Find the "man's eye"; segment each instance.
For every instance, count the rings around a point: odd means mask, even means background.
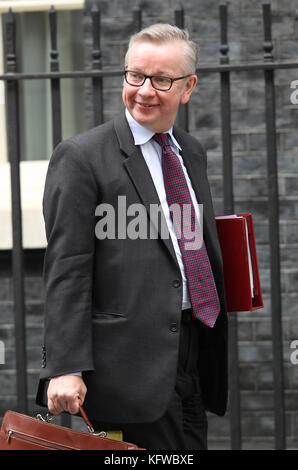
[[[139,81],[143,79],[143,76],[139,74],[135,73],[130,73],[130,78],[134,80]]]
[[[158,77],[154,77],[154,81],[159,84],[162,85],[168,84],[170,80],[168,78],[160,76],[156,76]]]

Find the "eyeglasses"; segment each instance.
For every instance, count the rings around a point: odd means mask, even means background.
[[[186,75],[181,77],[175,78],[168,77],[164,76],[154,75],[147,75],[139,72],[127,70],[124,73],[126,82],[131,86],[140,87],[144,84],[146,79],[149,78],[151,82],[152,87],[160,91],[167,91],[171,88],[174,81],[181,80],[190,76],[191,75]]]

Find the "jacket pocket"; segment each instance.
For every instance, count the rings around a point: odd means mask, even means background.
[[[94,319],[98,319],[106,317],[112,318],[113,317],[117,318],[118,317],[125,317],[125,315],[123,313],[119,312],[108,312],[104,311],[104,312],[97,311],[93,311],[92,316]]]

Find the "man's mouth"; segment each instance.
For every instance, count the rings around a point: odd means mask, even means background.
[[[159,106],[156,104],[149,104],[140,102],[136,102],[138,105],[144,107],[149,108]]]

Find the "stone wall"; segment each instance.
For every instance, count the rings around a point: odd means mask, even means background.
[[[264,105],[264,84],[262,72],[236,72],[231,74],[232,121],[235,212],[252,212],[254,219],[260,272],[264,303],[264,309],[249,313],[239,313],[238,322],[243,448],[252,449],[274,449],[274,412],[269,253],[268,207],[266,171],[266,143]],[[291,103],[291,82],[298,79],[298,69],[276,71],[277,137],[279,177],[282,304],[287,440],[287,448],[298,448],[298,365],[291,363],[291,342],[298,338],[298,105]],[[208,167],[216,214],[223,213],[222,195],[223,191],[219,77],[215,74],[201,74],[189,107],[190,117],[190,132],[204,144],[208,152]],[[261,1],[252,0],[230,0],[229,5],[229,41],[231,61],[263,61],[263,33]],[[113,68],[122,67],[128,37],[133,31],[132,10],[138,3],[131,0],[106,0],[100,2],[102,13],[102,61],[104,67]],[[185,10],[185,25],[200,47],[200,64],[218,63],[219,53],[218,0],[186,0],[182,3]],[[7,363],[1,367],[0,384],[0,415],[5,409],[15,406],[14,342],[12,312],[12,292],[8,261],[5,269],[0,269],[0,337],[7,346]],[[31,271],[29,260],[26,279],[27,329],[29,368],[29,391],[32,404],[34,395],[40,358],[43,292],[42,288],[40,260]],[[278,60],[297,60],[298,16],[296,0],[272,0],[274,57]],[[143,20],[144,25],[160,21],[173,23],[176,2],[169,0],[140,1],[144,13]],[[105,121],[122,110],[120,77],[104,79]],[[209,415],[210,448],[229,449],[229,412],[223,419]],[[90,43],[88,36],[90,22],[86,14],[85,21],[86,45],[86,60],[90,61]],[[91,121],[91,103],[86,95],[86,112]],[[92,2],[86,1],[89,9]]]

